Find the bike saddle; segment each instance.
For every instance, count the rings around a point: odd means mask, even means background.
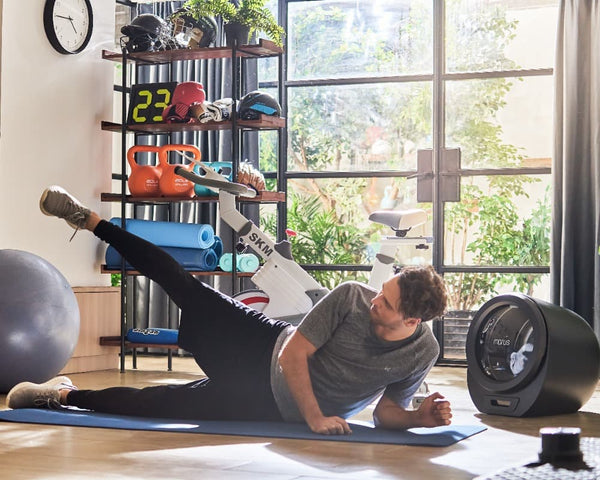
[[[407,231],[414,227],[424,224],[427,220],[427,213],[421,209],[410,209],[408,210],[388,210],[376,211],[370,214],[369,219],[370,221],[382,224],[390,227],[395,231]]]

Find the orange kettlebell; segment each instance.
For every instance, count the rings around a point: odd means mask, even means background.
[[[162,196],[171,197],[194,197],[194,183],[176,174],[174,171],[176,167],[182,167],[190,172],[194,166],[195,162],[200,162],[201,158],[201,152],[194,145],[172,144],[162,146],[159,153],[159,159],[162,172],[159,182],[160,192]],[[193,156],[192,162],[187,165],[177,164],[169,164],[168,159],[168,153],[171,151],[179,151],[190,152]]]
[[[147,152],[159,154],[161,147],[149,145],[135,145],[128,150],[127,157],[131,172],[128,178],[128,186],[132,196],[160,196],[159,181],[162,175],[162,169],[159,163],[157,166],[149,165],[139,165],[136,161],[135,155],[140,152]]]

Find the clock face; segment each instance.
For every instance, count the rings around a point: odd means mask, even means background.
[[[93,17],[91,5],[89,0],[46,0],[44,12],[44,25],[49,41],[56,50],[64,54],[69,54],[81,52],[87,45],[91,36],[93,24]]]

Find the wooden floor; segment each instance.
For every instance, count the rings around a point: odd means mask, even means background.
[[[441,448],[277,439],[174,433],[163,433],[4,423],[0,423],[0,477],[4,479],[50,479],[54,480],[93,479],[214,479],[223,480],[236,479],[286,480],[333,479],[470,479],[535,459],[540,446],[538,435],[539,428],[546,426],[579,426],[583,436],[600,437],[600,390],[579,413],[552,417],[525,419],[478,414],[472,403],[466,385],[466,370],[462,368],[435,367],[428,379],[430,387],[443,393],[453,404],[455,424],[481,424],[487,427],[486,431],[449,447]],[[162,382],[185,382],[197,377],[197,369],[190,359],[175,358],[173,372],[166,372],[166,360],[162,358],[143,358],[138,365],[138,369],[121,373],[117,370],[71,375],[75,383],[84,389],[118,385],[142,386]],[[0,408],[5,409],[5,395],[0,397]]]

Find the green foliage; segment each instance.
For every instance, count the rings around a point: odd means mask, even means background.
[[[446,43],[447,55],[452,61],[447,67],[449,71],[486,71],[515,69],[519,67],[503,53],[514,38],[517,22],[509,20],[506,15],[504,2],[497,2],[495,8],[489,5],[485,8],[468,8],[474,4],[470,1],[458,0],[446,0],[446,12],[452,12],[450,19],[453,27],[446,30]],[[465,52],[469,52],[468,56]]]
[[[228,0],[187,0],[184,5],[196,19],[203,17],[210,16],[221,17],[224,23],[238,23],[250,27],[250,31],[263,31],[279,46],[283,45],[284,30],[277,22],[270,10],[265,5],[267,0],[240,0],[238,6]]]
[[[111,286],[115,287],[121,285],[121,276],[120,272],[119,274],[112,273],[114,274],[111,274]]]
[[[505,177],[495,184],[490,182],[489,192],[483,192],[480,187],[473,185],[462,185],[462,202],[451,205],[446,212],[446,244],[457,257],[450,258],[453,264],[466,264],[469,254],[474,265],[495,266],[539,266],[548,265],[550,248],[550,225],[551,209],[548,187],[543,199],[537,201],[535,207],[526,218],[520,221],[516,198],[529,198],[524,185],[535,180],[525,177]],[[539,275],[527,274],[514,274],[494,275],[478,273],[446,275],[445,279],[450,291],[450,304],[454,310],[470,310],[497,294],[497,289],[503,285],[514,285],[518,291],[531,295],[535,286],[540,280]],[[509,194],[510,188],[506,185],[512,185],[514,194]]]
[[[288,217],[288,227],[296,232],[297,236],[290,239],[295,260],[301,264],[365,264],[365,240],[361,231],[348,222],[341,223],[333,210],[324,211],[320,205],[317,197],[298,197],[292,193]],[[339,272],[329,272],[313,271],[312,274],[318,282],[329,288],[333,288],[342,281],[348,279],[348,274]],[[274,236],[275,228],[274,218],[270,217],[264,228]],[[353,276],[364,281],[364,276]]]

